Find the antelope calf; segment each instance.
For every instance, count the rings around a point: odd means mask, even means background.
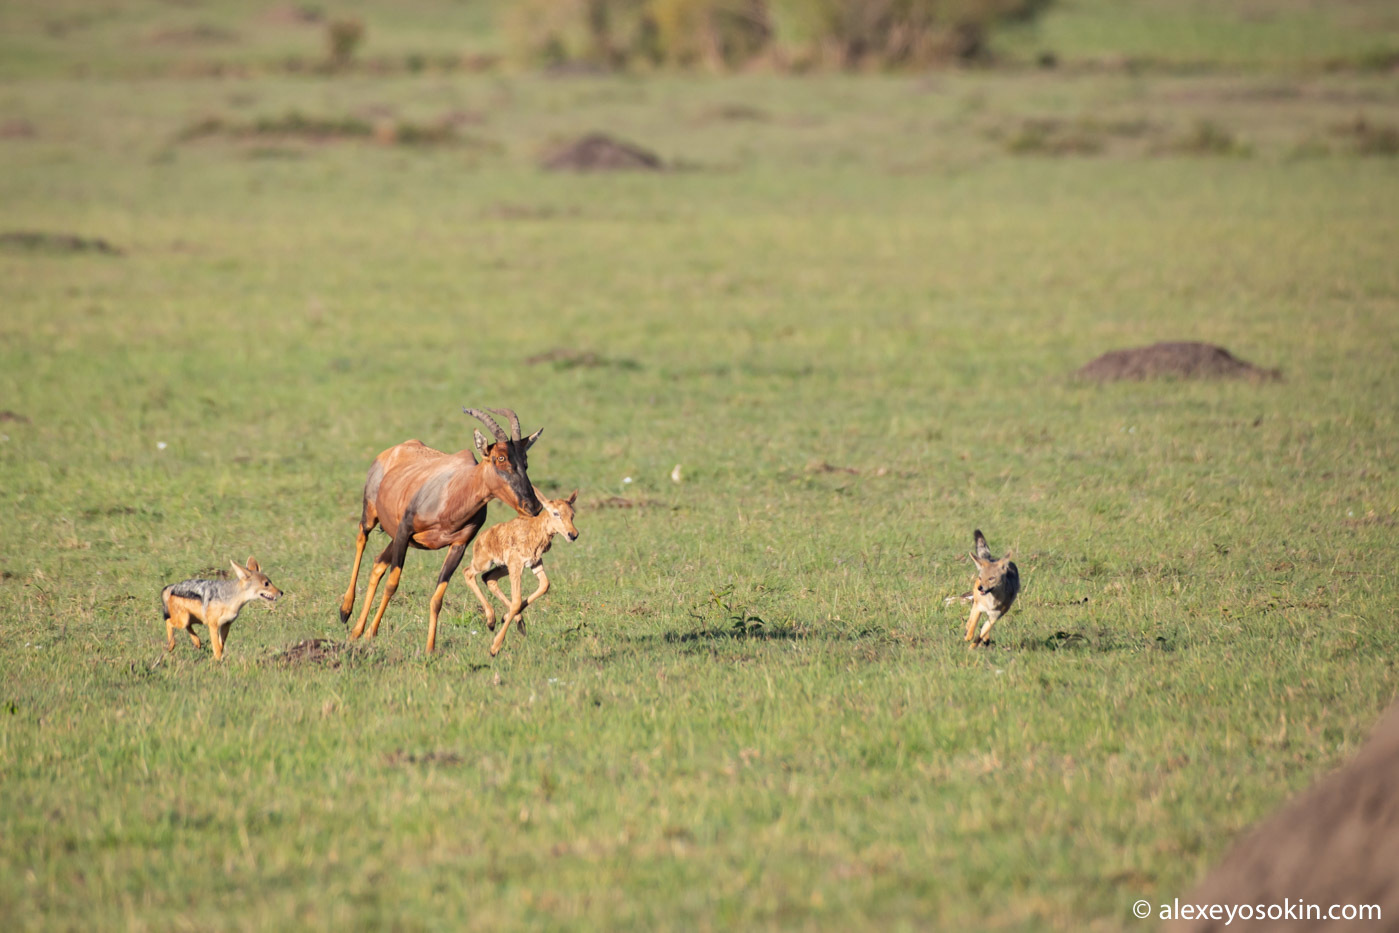
[[[496,630],[496,619],[493,607],[479,586],[476,575],[480,574],[492,592],[508,608],[502,623],[492,642],[489,655],[497,656],[513,619],[521,633],[525,632],[523,610],[546,594],[550,585],[542,563],[543,555],[550,550],[554,535],[562,534],[571,542],[580,536],[574,524],[574,505],[578,493],[576,489],[567,499],[552,500],[536,495],[543,507],[537,516],[520,516],[508,522],[496,524],[481,534],[475,544],[467,580],[484,609],[489,630]],[[540,583],[536,591],[526,599],[522,599],[522,575],[526,567],[532,570]],[[512,593],[508,599],[501,590],[498,581],[508,573]]]

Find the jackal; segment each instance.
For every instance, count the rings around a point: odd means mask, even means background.
[[[521,515],[510,521],[494,525],[481,534],[475,545],[470,566],[466,573],[468,583],[475,593],[485,612],[489,629],[496,629],[495,612],[475,578],[480,573],[494,595],[508,607],[503,623],[491,644],[490,653],[494,657],[499,651],[513,619],[522,634],[526,631],[522,612],[546,593],[550,585],[542,563],[543,555],[550,550],[553,536],[561,533],[570,541],[577,540],[579,533],[573,522],[575,501],[579,491],[575,490],[567,499],[550,500],[537,495],[543,507],[537,516]],[[526,566],[534,572],[540,585],[527,600],[522,600],[522,574]],[[508,573],[512,591],[509,599],[503,593],[497,581]]]
[[[272,602],[283,594],[261,570],[255,558],[249,556],[246,566],[230,561],[236,577],[232,580],[191,579],[165,587],[160,595],[167,632],[167,653],[175,647],[175,629],[182,629],[186,631],[196,649],[202,648],[201,641],[191,628],[195,624],[204,624],[208,630],[215,659],[221,659],[231,625],[246,604],[260,598]]]
[[[964,641],[972,642],[973,647],[989,643],[989,633],[994,624],[1010,609],[1019,591],[1020,585],[1017,566],[1011,561],[1012,552],[1008,551],[1004,557],[997,559],[992,556],[983,534],[978,528],[974,533],[975,549],[969,555],[977,567],[977,574],[970,597],[972,606]],[[983,611],[988,618],[978,635],[975,630],[978,617]]]

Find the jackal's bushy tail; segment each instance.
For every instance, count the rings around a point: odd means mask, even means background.
[[[163,616],[163,621],[170,618],[168,599],[175,586],[171,585],[164,588],[161,593],[160,599]]]
[[[988,544],[981,530],[977,528],[974,532],[975,551],[978,558],[984,560],[990,560],[992,559]]]

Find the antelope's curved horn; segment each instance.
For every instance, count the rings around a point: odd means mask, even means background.
[[[517,415],[513,410],[504,408],[496,409],[492,407],[487,410],[506,417],[509,421],[511,427],[512,439],[517,441],[521,439],[521,427],[519,419]]]
[[[498,441],[508,442],[510,439],[505,432],[495,420],[489,415],[478,409],[464,407],[463,412],[478,419],[491,431]]]

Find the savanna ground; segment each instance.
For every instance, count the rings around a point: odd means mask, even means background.
[[[122,255],[4,246],[0,266],[0,500],[8,522],[0,548],[0,918],[7,929],[891,928],[1142,929],[1129,905],[1181,897],[1241,830],[1352,753],[1394,695],[1399,348],[1398,87],[1392,74],[1317,64],[1341,54],[1369,62],[1394,27],[1386,4],[1278,4],[1270,30],[1316,36],[1317,56],[1224,42],[1253,20],[1201,25],[1192,48],[1152,21],[1201,6],[1137,2],[1138,26],[1083,2],[1006,41],[1028,55],[1055,35],[1062,67],[905,75],[564,77],[427,68],[320,75],[257,67],[219,78],[199,66],[319,47],[310,27],[221,7],[8,5],[0,101],[0,229],[101,236]],[[548,492],[580,488],[579,541],[548,556],[554,589],[493,662],[472,596],[454,581],[435,656],[421,652],[440,555],[414,552],[378,640],[320,661],[279,663],[280,651],[309,637],[335,641],[365,469],[377,451],[411,436],[450,450],[470,444],[462,405],[512,405],[541,437],[530,474]],[[224,664],[182,642],[162,663],[161,585],[254,553],[287,596],[273,613],[251,605],[234,628]],[[1166,339],[1211,340],[1286,376],[1279,382],[1080,384],[1070,373],[1103,350]],[[1026,589],[988,651],[963,647],[964,610],[942,602],[967,586],[972,528],[1015,551]],[[551,142],[600,129],[655,149],[676,171],[627,175],[546,175],[534,163]],[[1098,54],[1165,35],[1144,57],[1223,61],[1204,72],[1110,67]],[[446,41],[399,14],[368,30],[405,50]],[[464,34],[492,19],[462,6]],[[448,128],[416,146],[403,128]]]

